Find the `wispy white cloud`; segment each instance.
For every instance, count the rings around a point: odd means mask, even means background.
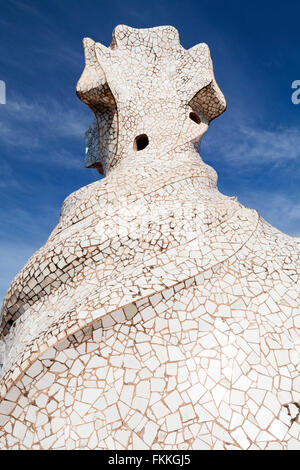
[[[280,165],[287,161],[300,159],[300,127],[292,127],[286,128],[282,126],[272,129],[256,128],[243,123],[239,123],[231,122],[231,124],[226,124],[216,131],[209,134],[205,138],[205,145],[217,154],[220,154],[222,158],[227,164],[240,167],[251,166],[255,167],[267,164],[270,165]]]
[[[34,51],[39,57],[40,64],[46,63],[46,60],[49,67],[49,62],[58,65],[61,69],[62,63],[65,68],[66,64],[77,69],[80,65],[83,71],[84,65],[84,56],[83,47],[79,48],[77,43],[74,45],[70,45],[61,41],[54,35],[54,36],[51,42],[52,47],[46,50],[40,46],[36,45]],[[80,77],[80,72],[77,78],[78,80]]]
[[[0,190],[12,189],[18,191],[23,191],[22,185],[19,182],[15,176],[10,165],[4,159],[0,159]]]
[[[84,165],[84,157],[83,155],[79,155],[79,156],[65,149],[62,149],[58,152],[54,152],[51,156],[51,162],[48,162],[49,164],[66,168],[79,169],[84,170],[85,172],[86,169]]]
[[[32,14],[34,14],[38,16],[41,16],[40,12],[35,8],[31,5],[29,5],[21,0],[9,0],[9,4],[10,3],[15,7],[28,11]]]
[[[225,173],[219,175],[227,194],[236,194],[241,202],[248,207],[255,208],[271,224],[280,230],[293,236],[300,236],[300,200],[295,183],[300,167],[300,127],[289,127],[279,126],[271,128],[265,128],[248,124],[239,115],[239,119],[225,120],[212,127],[204,138],[202,151],[204,159],[209,158],[210,162],[215,162]],[[272,186],[271,176],[266,176],[266,185],[263,178],[264,172],[276,175],[276,182]],[[278,172],[282,173],[282,179],[278,178]],[[237,180],[241,180],[239,184],[235,184]]]
[[[258,190],[248,190],[246,194],[240,197],[239,200],[246,206],[258,210],[261,216],[271,224],[280,230],[292,236],[299,237],[300,235],[300,203],[288,195],[275,190],[270,191]]]
[[[58,207],[49,201],[47,205],[43,202],[42,204],[36,203],[34,208],[38,212],[39,216],[37,221],[36,213],[31,207],[25,208],[15,206],[12,211],[5,213],[1,221],[9,227],[12,231],[16,231],[24,234],[29,233],[32,239],[34,238],[46,240],[50,233],[46,230],[52,229],[55,223],[58,223],[59,213],[59,207]]]
[[[38,127],[47,131],[48,137],[50,132],[54,134],[52,135],[78,137],[82,138],[84,132],[88,124],[89,120],[92,120],[92,116],[88,117],[88,113],[80,107],[77,108],[74,104],[70,105],[67,102],[63,103],[54,98],[44,97],[30,102],[23,97],[17,96],[8,101],[5,107],[5,112],[2,113],[2,120],[5,120],[3,130],[0,131],[0,137],[11,131],[15,132],[15,128],[17,124],[31,124],[38,125]],[[22,144],[16,140],[15,145],[21,145]]]
[[[25,128],[22,129],[18,128],[18,122],[10,120],[6,122],[1,122],[0,133],[0,142],[11,147],[12,149],[16,147],[29,148],[34,149],[40,146],[39,140],[37,136],[27,132]]]
[[[15,96],[0,110],[0,146],[5,146],[14,157],[14,159],[22,158],[22,161],[29,161],[46,165],[56,165],[75,168],[84,168],[84,134],[92,119],[92,113],[78,102],[64,103],[60,102],[56,99],[47,97],[30,102],[23,97]]]

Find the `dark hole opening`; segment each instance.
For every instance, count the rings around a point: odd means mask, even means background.
[[[134,145],[134,149],[135,151],[139,151],[144,149],[148,146],[149,142],[148,136],[145,134],[141,134],[135,138]]]
[[[202,123],[201,122],[201,120],[199,116],[194,112],[190,112],[189,116],[191,120],[198,124]]]

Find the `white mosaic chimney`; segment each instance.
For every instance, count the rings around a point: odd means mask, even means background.
[[[200,141],[211,121],[225,111],[226,102],[215,81],[208,46],[202,43],[186,51],[180,44],[177,30],[169,26],[146,29],[135,29],[121,25],[114,30],[112,44],[107,48],[91,39],[84,39],[86,66],[76,88],[78,96],[95,113],[95,121],[87,133],[86,166],[98,169],[106,177],[71,194],[64,202],[59,223],[44,246],[34,254],[13,281],[4,299],[1,316],[1,336],[4,347],[0,387],[0,449],[300,449],[299,401],[300,397],[300,377],[299,240],[283,234],[264,221],[255,210],[245,208],[233,198],[222,195],[217,188],[217,174],[199,157]]]

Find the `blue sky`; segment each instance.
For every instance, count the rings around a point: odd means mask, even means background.
[[[227,100],[228,108],[224,115],[213,121],[202,143],[201,157],[216,169],[219,175],[219,190],[225,194],[238,196],[239,201],[249,207],[256,208],[267,221],[290,235],[300,236],[300,105],[291,104],[292,82],[300,78],[300,3],[295,1],[275,2],[261,0],[252,2],[191,0],[180,1],[159,0],[0,0],[0,79],[5,81],[7,89],[7,104],[0,106],[0,261],[0,298],[4,294],[11,280],[23,266],[30,255],[44,244],[58,220],[61,205],[65,197],[73,191],[98,179],[97,171],[84,168],[84,132],[92,120],[92,112],[75,96],[75,86],[83,68],[82,38],[87,36],[109,46],[113,29],[118,23],[140,28],[171,24],[179,30],[182,45],[187,49],[200,42],[205,42],[210,46],[217,81]]]

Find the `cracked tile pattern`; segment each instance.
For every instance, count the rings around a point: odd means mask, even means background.
[[[208,48],[204,43],[185,51],[180,44],[177,30],[169,26],[140,30],[121,25],[114,29],[112,45],[108,48],[90,39],[84,39],[86,66],[76,88],[78,96],[95,113],[95,121],[87,132],[86,167],[96,168],[105,178],[80,189],[65,199],[59,222],[46,243],[28,262],[11,284],[2,305],[0,353],[3,364],[0,379],[0,449],[300,449],[300,312],[299,303],[300,241],[278,231],[263,220],[255,210],[243,207],[236,199],[218,193],[216,172],[202,161],[199,152],[201,139],[211,120],[225,111],[225,100],[215,81]]]

